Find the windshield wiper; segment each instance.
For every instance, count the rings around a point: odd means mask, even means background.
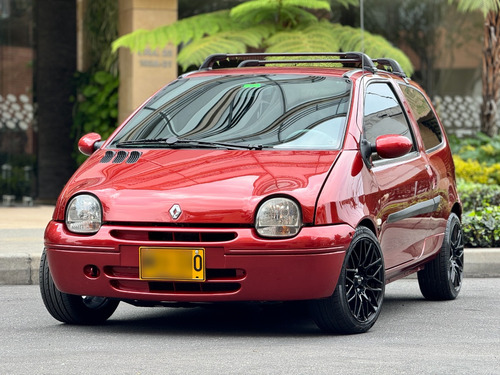
[[[171,147],[181,146],[185,145],[189,146],[214,147],[222,147],[227,149],[238,150],[260,150],[264,147],[261,145],[247,145],[228,143],[224,142],[220,142],[197,140],[187,139],[173,136],[168,138],[150,139],[123,141],[116,144],[116,147],[147,147],[153,145]]]

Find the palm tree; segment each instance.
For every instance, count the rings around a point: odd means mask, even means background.
[[[326,0],[249,0],[230,9],[198,15],[180,20],[174,23],[151,30],[137,30],[121,37],[113,43],[113,51],[125,46],[133,51],[141,51],[147,47],[152,48],[162,47],[170,43],[179,46],[178,62],[184,71],[194,65],[199,66],[209,54],[220,53],[269,52],[320,52],[343,51],[363,51],[373,57],[389,57],[397,60],[408,75],[413,74],[413,67],[407,56],[400,50],[391,45],[386,39],[359,29],[327,21],[331,14],[330,2]],[[359,0],[334,0],[344,6],[357,5]]]
[[[481,10],[485,18],[482,57],[482,91],[483,101],[481,107],[481,131],[486,134],[492,137],[498,134],[497,119],[498,113],[497,104],[499,99],[500,85],[500,0],[457,0],[458,10],[465,12]],[[449,0],[451,4],[454,0]]]

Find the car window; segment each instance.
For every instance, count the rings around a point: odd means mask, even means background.
[[[363,131],[364,136],[371,144],[375,143],[377,137],[386,134],[398,134],[406,137],[415,145],[414,139],[408,122],[403,110],[396,96],[391,88],[387,83],[378,82],[368,85],[365,97],[364,106]],[[375,154],[372,157],[374,161],[381,158]]]
[[[294,149],[338,149],[342,144],[350,101],[351,89],[351,82],[343,78],[284,74],[270,74],[266,75],[241,75],[190,77],[179,79],[159,92],[138,112],[116,136],[109,147],[113,147],[119,142],[128,141],[161,139],[175,137],[208,142],[224,142],[234,144],[258,144],[266,147]]]
[[[430,105],[422,93],[413,87],[401,84],[400,87],[407,101],[418,124],[419,130],[426,150],[432,149],[442,142],[443,137],[439,123]]]

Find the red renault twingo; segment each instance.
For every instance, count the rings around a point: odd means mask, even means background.
[[[45,233],[45,244],[40,267],[40,289],[47,310],[59,321],[76,324],[100,324],[110,317],[120,301],[142,306],[229,301],[309,301],[311,314],[319,327],[327,332],[358,333],[367,331],[378,319],[383,301],[385,284],[418,271],[419,287],[426,298],[438,300],[454,299],[461,289],[463,269],[463,241],[460,221],[461,205],[456,189],[453,161],[444,131],[424,91],[406,77],[395,60],[372,59],[361,53],[324,53],[320,54],[251,54],[210,56],[198,71],[185,75],[167,85],[147,101],[104,142],[95,132],[80,139],[80,150],[90,156],[64,187]]]

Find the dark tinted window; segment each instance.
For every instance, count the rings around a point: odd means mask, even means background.
[[[412,87],[404,85],[400,85],[403,92],[415,118],[418,124],[419,129],[426,151],[440,144],[442,140],[442,133],[437,119],[431,107],[422,93]]]
[[[288,149],[339,149],[344,136],[346,119],[349,109],[351,86],[350,81],[340,78],[329,78],[317,76],[289,75],[235,75],[229,76],[188,77],[175,81],[152,98],[129,122],[119,133],[112,142],[111,147],[122,141],[152,140],[174,137],[211,142],[222,142]]]
[[[367,88],[364,105],[364,111],[363,130],[364,136],[370,143],[374,144],[378,135],[395,134],[405,136],[415,145],[413,137],[406,117],[401,106],[394,93],[388,84],[384,83],[372,83]],[[380,158],[377,154],[373,154],[372,159],[376,160]]]

